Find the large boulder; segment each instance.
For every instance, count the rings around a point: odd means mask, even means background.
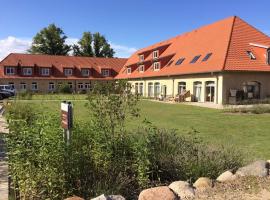
[[[125,198],[123,196],[119,195],[109,195],[107,196],[103,194],[95,198],[91,199],[92,200],[125,200]]]
[[[75,196],[71,197],[69,197],[64,200],[83,200],[85,199]]]
[[[236,175],[234,175],[231,171],[227,171],[223,173],[216,179],[218,182],[225,182],[232,181],[236,179]]]
[[[176,181],[172,183],[169,186],[169,188],[173,191],[174,191],[175,195],[176,193],[180,199],[185,198],[191,198],[195,196],[195,192],[193,187],[191,187],[189,183],[184,181]]]
[[[107,197],[103,194],[95,198],[90,199],[92,200],[107,200]]]
[[[143,190],[140,194],[138,200],[177,200],[178,198],[170,189],[170,188],[166,186],[162,186],[160,187],[156,187]]]
[[[268,176],[268,163],[266,161],[258,160],[260,161],[256,161],[244,167],[238,169],[236,173],[236,175],[241,176],[249,176],[264,177]]]
[[[201,177],[197,179],[193,185],[197,190],[202,190],[207,189],[213,187],[213,181],[210,179],[206,177]]]

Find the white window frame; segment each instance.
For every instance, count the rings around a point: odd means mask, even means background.
[[[84,83],[84,88],[86,89],[90,89],[91,88],[91,84],[89,83]]]
[[[42,76],[49,76],[50,74],[50,68],[41,68],[41,71],[40,72]]]
[[[65,68],[64,71],[64,75],[67,76],[72,76],[73,74],[73,69],[71,68]]]
[[[20,85],[20,90],[26,90],[27,88],[27,84],[23,82],[21,82]]]
[[[127,70],[127,74],[131,74],[132,71],[131,67],[128,67]]]
[[[15,67],[7,67],[5,68],[6,72],[5,70],[6,74],[7,75],[15,75]]]
[[[110,69],[101,69],[101,73],[103,77],[107,77],[110,76]]]
[[[72,82],[68,82],[69,88],[72,89],[73,87],[73,83]]]
[[[31,76],[33,73],[33,69],[29,67],[24,67],[23,70],[23,75],[26,76]]]
[[[139,72],[142,73],[144,72],[144,65],[140,65],[139,68]]]
[[[38,89],[38,83],[36,82],[32,82],[31,87],[32,92],[33,91],[37,91]]]
[[[78,82],[78,89],[84,89],[84,84],[80,82],[79,84]]]
[[[139,57],[139,61],[142,62],[144,61],[144,54],[140,54]]]
[[[155,71],[159,71],[160,69],[160,62],[154,62],[153,65],[153,70]]]
[[[49,91],[51,91],[55,90],[55,83],[51,82],[50,81],[48,87]]]
[[[9,82],[8,85],[10,85],[12,89],[15,89],[15,85],[14,82]]]
[[[159,52],[160,51],[157,50],[153,51],[153,56],[152,54],[153,58],[153,59],[157,59],[159,56]]]
[[[90,76],[90,70],[88,69],[81,69],[81,75],[86,77],[89,76]],[[86,72],[88,73],[85,73]]]

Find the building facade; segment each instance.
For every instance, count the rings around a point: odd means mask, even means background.
[[[27,54],[16,54],[12,53],[5,58],[0,64],[0,84],[9,84],[18,91],[27,90],[27,91],[48,93],[49,92],[55,92],[61,85],[66,84],[75,92],[80,92],[89,90],[95,81],[109,81],[113,80],[125,63],[127,59],[111,58],[96,58],[84,57],[62,56],[39,55]]]
[[[133,86],[134,92],[139,93],[146,97],[163,99],[168,97],[176,98],[181,101],[210,102],[218,104],[234,103],[244,100],[262,99],[270,97],[270,37],[264,34],[241,19],[235,16],[231,17],[178,36],[142,49],[134,53],[128,60],[116,78],[119,79],[128,79]]]

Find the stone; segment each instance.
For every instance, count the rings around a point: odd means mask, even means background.
[[[90,199],[92,200],[107,200],[107,197],[103,194],[95,198]]]
[[[162,186],[160,187],[156,187],[143,190],[140,194],[138,200],[177,200],[178,198],[170,189],[170,188],[166,186]]]
[[[264,177],[268,176],[268,171],[269,169],[267,167],[268,165],[266,161],[260,160],[258,161],[256,161],[244,167],[238,169],[236,173],[237,176],[249,176]]]
[[[231,171],[227,171],[223,173],[216,179],[218,182],[226,182],[235,180],[237,177],[238,176],[234,175]]]
[[[195,196],[195,192],[193,187],[191,187],[189,183],[184,181],[176,181],[172,183],[169,186],[169,188],[173,191],[174,191],[175,195],[176,193],[180,199],[185,198],[191,198]]]
[[[125,198],[123,196],[119,195],[109,195],[107,198],[107,200],[125,200]]]
[[[200,177],[200,179],[199,177],[193,185],[196,189],[201,190],[207,189],[208,188],[212,188],[213,186],[213,181],[210,179],[206,177]]]
[[[64,200],[83,200],[85,199],[75,196],[71,197],[69,197]]]

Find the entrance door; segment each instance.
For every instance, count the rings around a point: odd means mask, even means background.
[[[206,82],[206,101],[209,102],[214,102],[215,96],[215,83],[212,81],[208,81],[210,82]]]
[[[201,101],[201,97],[202,83],[200,82],[195,82],[194,85],[194,99],[196,102],[200,102]]]

